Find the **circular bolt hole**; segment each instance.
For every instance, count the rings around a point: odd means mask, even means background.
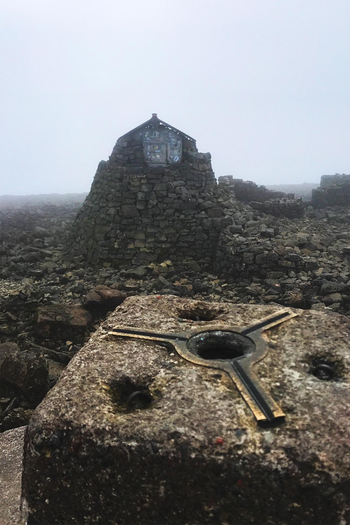
[[[211,332],[205,332],[192,337],[188,343],[188,349],[194,354],[206,360],[232,360],[251,353],[255,350],[255,345],[252,340],[237,333],[225,331],[215,331]]]
[[[119,381],[112,382],[109,386],[111,398],[114,408],[119,411],[128,413],[138,409],[147,409],[151,406],[154,399],[150,392],[147,384],[136,383],[136,384],[126,377]]]
[[[312,373],[314,376],[321,380],[325,380],[328,381],[333,379],[335,374],[334,367],[326,363],[319,363],[313,368]]]
[[[126,407],[130,409],[140,409],[147,408],[151,405],[152,400],[151,396],[146,392],[138,391],[136,391],[129,395],[129,396],[126,401]]]

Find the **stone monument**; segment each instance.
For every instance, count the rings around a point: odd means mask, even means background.
[[[152,118],[124,135],[118,140],[108,161],[100,161],[91,189],[74,223],[69,240],[69,254],[83,256],[86,262],[93,264],[108,262],[115,266],[148,264],[170,258],[174,260],[192,257],[198,260],[213,257],[221,228],[229,224],[224,219],[226,207],[223,203],[232,197],[219,190],[211,165],[211,154],[199,153],[193,138],[161,120],[153,113]]]

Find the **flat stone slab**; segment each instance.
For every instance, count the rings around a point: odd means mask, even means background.
[[[59,381],[39,406],[29,424],[26,435],[23,482],[23,493],[29,509],[28,525],[81,524],[155,525],[172,524],[202,525],[289,524],[345,525],[350,522],[350,459],[349,448],[350,426],[350,319],[336,314],[294,309],[297,316],[263,332],[262,336],[268,346],[267,355],[254,366],[256,380],[286,415],[273,426],[261,426],[231,379],[226,372],[185,361],[172,347],[141,339],[128,339],[107,335],[116,325],[136,330],[151,330],[164,333],[177,333],[195,329],[209,330],[213,327],[244,327],[283,310],[278,306],[239,305],[224,303],[207,303],[170,296],[130,297],[115,310],[66,368]],[[218,349],[214,347],[205,350],[208,361]]]
[[[1,525],[19,524],[21,517],[20,508],[21,488],[22,466],[23,453],[24,433],[26,427],[20,427],[0,434],[0,521]]]

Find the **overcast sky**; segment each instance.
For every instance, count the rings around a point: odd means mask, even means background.
[[[214,170],[217,176],[229,174],[261,184],[319,182],[321,174],[350,173],[350,0],[344,0],[76,0],[0,0],[0,167],[0,194],[25,194],[78,192],[89,191],[99,160],[107,160],[118,137],[158,113],[158,117],[196,138],[199,151],[211,151]]]

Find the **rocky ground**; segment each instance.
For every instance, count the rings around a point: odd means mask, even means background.
[[[284,305],[307,309],[328,310],[350,315],[350,209],[345,208],[316,210],[308,206],[303,219],[280,219],[260,213],[249,206],[238,203],[234,226],[229,233],[234,241],[247,246],[247,250],[254,250],[271,238],[281,253],[308,260],[308,264],[301,269],[294,265],[286,264],[284,272],[259,272],[254,274],[242,268],[218,276],[204,263],[187,260],[176,266],[169,260],[156,264],[134,268],[114,268],[109,265],[96,269],[86,267],[82,259],[77,258],[69,262],[65,248],[66,234],[81,204],[81,200],[69,201],[65,203],[40,202],[21,206],[1,206],[0,211],[0,431],[25,425],[37,405],[57,380],[62,370],[98,326],[104,317],[130,295],[167,294],[219,302]]]

